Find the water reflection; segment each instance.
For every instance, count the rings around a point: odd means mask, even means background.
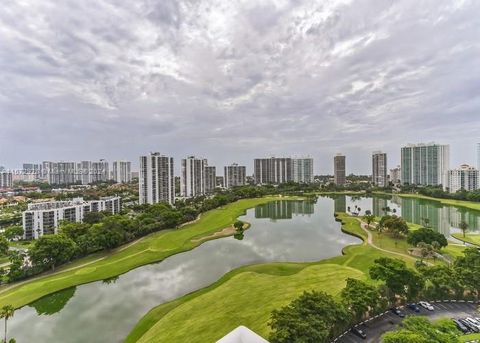
[[[74,295],[77,287],[73,287],[68,289],[46,296],[28,305],[30,307],[35,308],[37,315],[52,315],[62,310],[68,302]]]
[[[294,215],[312,215],[314,212],[314,202],[308,201],[274,201],[269,203],[260,205],[255,208],[255,218],[260,219],[264,218],[268,218],[273,220],[284,219],[292,219]]]

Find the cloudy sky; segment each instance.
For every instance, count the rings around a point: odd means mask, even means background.
[[[99,159],[129,159],[136,163],[140,154],[157,151],[179,158],[192,154],[209,158],[210,163],[219,166],[233,162],[245,163],[251,171],[254,157],[290,155],[310,155],[315,158],[316,173],[327,173],[333,170],[332,156],[337,152],[346,153],[348,172],[370,173],[370,152],[381,149],[389,153],[390,166],[398,163],[400,146],[407,143],[434,141],[451,144],[451,164],[475,163],[474,144],[480,140],[480,1],[399,1],[377,0],[354,1],[252,0],[245,1],[207,0],[61,0],[17,0],[4,2],[0,11],[0,164],[12,168],[29,161]]]

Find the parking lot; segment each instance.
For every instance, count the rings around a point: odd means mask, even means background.
[[[366,333],[367,338],[363,339],[354,335],[353,333],[349,332],[345,335],[337,340],[336,343],[376,342],[380,342],[380,337],[386,332],[395,330],[397,326],[403,319],[396,315],[390,311],[389,311],[384,314],[360,326],[360,328]],[[445,302],[441,303],[432,303],[435,309],[433,312],[420,307],[420,312],[416,313],[409,309],[402,309],[405,315],[422,315],[427,316],[432,319],[442,318],[450,318],[479,317],[475,313],[477,306],[476,304],[461,302]]]

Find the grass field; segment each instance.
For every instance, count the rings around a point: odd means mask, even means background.
[[[412,194],[398,193],[399,194],[394,194],[401,197],[410,198],[415,198],[428,200],[435,201],[439,202],[445,205],[455,206],[459,207],[463,207],[475,210],[479,210],[480,212],[480,202],[464,201],[460,200],[444,199],[430,197],[416,194]]]
[[[162,231],[148,236],[128,246],[106,253],[96,254],[76,261],[59,269],[56,273],[35,278],[26,282],[0,289],[0,307],[9,304],[18,308],[51,293],[77,285],[113,277],[124,273],[139,266],[162,260],[171,255],[192,249],[202,243],[193,240],[200,237],[210,235],[230,225],[249,208],[277,199],[277,197],[267,197],[263,198],[241,200],[221,208],[204,213],[198,221],[178,229]]]
[[[470,334],[462,336],[458,339],[460,339],[460,342],[468,342],[476,340],[480,341],[480,333],[473,333],[475,334]]]
[[[192,342],[214,342],[239,325],[245,325],[266,338],[269,332],[268,321],[272,309],[280,307],[293,299],[304,290],[311,289],[323,290],[335,295],[342,288],[347,277],[367,279],[366,274],[376,258],[388,256],[402,259],[412,268],[415,259],[386,253],[372,247],[365,242],[367,235],[361,228],[357,219],[341,214],[337,218],[343,222],[342,231],[363,238],[364,243],[344,247],[344,255],[312,263],[278,263],[246,266],[232,271],[210,286],[154,308],[142,318],[127,338],[125,343],[143,342],[187,341]]]
[[[465,238],[464,236],[463,238],[463,234],[459,233],[456,233],[452,234],[452,236],[461,241],[480,246],[480,234],[466,234]]]

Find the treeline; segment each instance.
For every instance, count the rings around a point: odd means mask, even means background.
[[[452,266],[422,266],[415,270],[407,267],[404,261],[398,259],[384,258],[377,259],[368,271],[371,279],[380,282],[379,286],[356,279],[347,279],[346,286],[341,292],[337,299],[323,292],[306,292],[286,306],[272,312],[269,325],[272,329],[269,339],[271,343],[281,343],[294,342],[315,343],[328,342],[353,325],[384,311],[389,307],[402,305],[422,299],[480,299],[480,250],[475,248],[467,248],[463,256],[458,258]],[[430,332],[430,328],[437,333],[429,335],[425,342],[437,343],[450,342],[459,342],[457,337],[462,333],[452,325],[441,325],[441,328],[421,320],[418,326]],[[396,342],[396,333],[389,333],[386,342]],[[398,335],[405,335],[405,332],[399,332]]]
[[[417,193],[426,196],[437,198],[459,200],[472,201],[476,202],[480,202],[480,190],[468,191],[464,190],[460,190],[455,193],[444,191],[442,187],[436,187],[432,186],[420,187],[413,185],[404,185],[401,187],[401,191],[407,193]]]

